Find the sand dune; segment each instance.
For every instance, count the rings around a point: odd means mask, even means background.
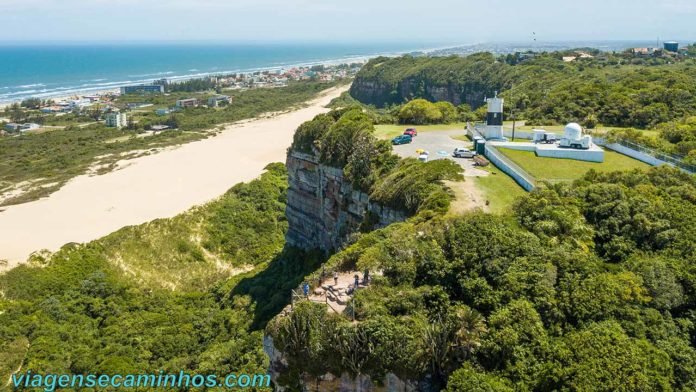
[[[8,265],[0,268],[10,268],[25,260],[33,251],[44,249],[53,251],[70,242],[86,242],[99,238],[125,226],[139,224],[158,218],[170,217],[215,198],[237,183],[251,180],[258,176],[268,163],[283,161],[296,127],[318,114],[328,111],[323,107],[348,87],[329,89],[305,108],[273,117],[228,126],[226,130],[217,136],[153,155],[130,160],[124,168],[101,176],[78,176],[48,198],[6,208],[0,215],[0,260],[8,260]]]

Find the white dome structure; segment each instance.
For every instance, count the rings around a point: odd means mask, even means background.
[[[567,124],[564,130],[564,138],[566,139],[573,140],[577,140],[581,139],[583,132],[582,128],[579,124],[575,123],[571,123]]]

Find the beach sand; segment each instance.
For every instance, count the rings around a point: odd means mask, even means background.
[[[99,176],[78,176],[49,197],[28,203],[6,207],[0,214],[0,260],[7,260],[7,266],[0,265],[0,271],[11,268],[26,260],[33,251],[44,249],[54,251],[69,242],[82,243],[97,239],[125,226],[136,225],[159,218],[171,217],[218,197],[237,183],[249,181],[260,175],[267,164],[273,162],[284,162],[296,128],[316,115],[329,111],[323,107],[349,87],[329,89],[305,108],[272,117],[230,125],[218,136],[188,144],[153,155],[129,160],[122,169]]]

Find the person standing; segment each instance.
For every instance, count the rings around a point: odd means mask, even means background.
[[[304,282],[303,289],[304,294],[305,298],[308,298],[310,286],[309,286],[308,282]]]
[[[338,272],[336,271],[335,270],[333,275],[334,279],[334,286],[337,286],[338,282]]]

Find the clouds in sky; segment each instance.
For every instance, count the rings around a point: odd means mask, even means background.
[[[395,41],[464,43],[501,40],[526,41],[535,31],[539,40],[638,39],[668,38],[683,39],[696,39],[692,23],[696,14],[696,0],[485,0],[432,0],[428,1],[390,0],[145,0],[0,0],[0,41],[36,41],[75,40],[79,41],[186,40],[281,41],[305,40],[318,41]]]

